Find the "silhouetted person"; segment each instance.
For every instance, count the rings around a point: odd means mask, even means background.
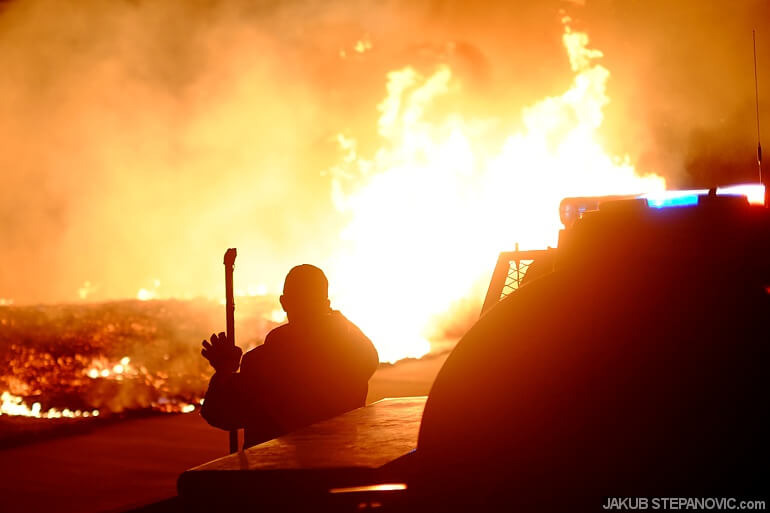
[[[252,446],[298,428],[364,406],[368,388],[368,381],[378,365],[378,352],[362,331],[337,311],[330,309],[327,280],[320,268],[306,264],[292,268],[286,277],[280,302],[288,317],[288,323],[274,329],[266,337],[264,343],[241,357],[241,349],[228,343],[224,334],[212,335],[210,343],[203,340],[202,355],[207,358],[216,371],[210,382],[202,408],[202,415],[211,425],[227,430],[245,428],[244,447]]]

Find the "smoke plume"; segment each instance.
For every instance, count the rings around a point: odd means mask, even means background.
[[[672,186],[703,186],[756,179],[756,133],[751,29],[757,28],[761,117],[770,126],[770,6],[765,0],[718,2],[616,1],[474,2],[444,1],[272,2],[15,0],[0,3],[0,262],[0,297],[24,303],[111,299],[136,296],[138,289],[155,287],[159,296],[189,297],[222,295],[221,256],[226,247],[239,247],[238,282],[276,292],[287,269],[299,262],[325,263],[332,257],[346,218],[333,209],[330,177],[325,173],[341,156],[335,141],[338,133],[355,134],[363,153],[377,147],[377,103],[385,96],[386,72],[409,65],[431,73],[440,62],[449,65],[464,87],[463,101],[444,107],[504,119],[514,117],[523,106],[563,90],[571,78],[560,38],[564,13],[604,52],[603,65],[612,72],[604,133],[613,152],[628,155],[641,171],[663,174]]]

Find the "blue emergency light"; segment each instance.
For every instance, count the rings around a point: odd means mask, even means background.
[[[648,207],[655,208],[684,207],[698,205],[699,197],[709,194],[708,189],[700,189],[698,190],[684,190],[662,191],[653,193],[649,193],[638,196],[638,198],[647,200]],[[745,196],[751,204],[764,204],[765,186],[762,184],[741,184],[717,188],[715,193],[719,196]]]
[[[672,196],[656,195],[653,197],[646,197],[648,206],[654,208],[660,208],[677,207],[697,205],[699,194],[677,194]],[[681,192],[679,191],[671,191],[674,192]]]

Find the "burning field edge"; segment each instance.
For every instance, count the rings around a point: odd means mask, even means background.
[[[207,300],[129,300],[100,303],[0,307],[0,434],[0,449],[62,436],[87,432],[116,422],[165,414],[180,414],[197,412],[212,371],[200,354],[200,341],[221,323],[221,304]],[[239,343],[246,351],[262,343],[266,333],[278,324],[270,318],[276,298],[268,297],[240,298],[236,322]],[[398,374],[402,368],[423,365],[437,369],[454,344],[451,340],[433,342],[431,352],[421,359],[406,358],[394,363],[381,363],[377,375]],[[374,385],[370,397],[379,396],[390,384],[386,376],[381,385]],[[417,392],[427,393],[430,379]]]

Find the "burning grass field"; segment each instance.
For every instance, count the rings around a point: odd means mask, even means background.
[[[226,454],[226,433],[208,426],[196,411],[212,371],[200,354],[200,341],[225,324],[223,306],[214,300],[127,300],[111,302],[31,306],[0,305],[0,393],[3,399],[0,420],[0,491],[2,512],[51,510],[78,513],[117,511],[143,506],[174,496],[177,476],[187,468]],[[432,352],[420,359],[406,358],[394,364],[382,363],[370,381],[368,403],[387,396],[426,395],[454,340],[432,343]],[[236,331],[238,343],[246,351],[261,343],[266,333],[278,324],[277,298],[271,295],[236,298]],[[93,482],[96,486],[82,486],[82,482]]]
[[[226,432],[210,427],[198,414],[161,413],[148,409],[86,418],[66,418],[48,419],[0,415],[0,424],[25,429],[27,444],[0,442],[0,509],[4,512],[57,511],[65,513],[90,513],[128,511],[175,496],[177,476],[188,468],[225,455],[228,447]],[[384,397],[423,395],[427,394],[448,353],[437,351],[418,359],[405,359],[393,364],[382,363],[370,381],[368,403]],[[157,511],[150,508],[137,511]],[[92,482],[95,486],[82,486]]]
[[[14,437],[27,432],[74,425],[86,420],[105,419],[155,412],[191,412],[202,398],[211,370],[200,354],[200,341],[223,324],[221,304],[205,300],[158,300],[148,301],[128,300],[103,303],[0,307],[0,393],[2,397],[0,421],[0,438]],[[265,334],[278,323],[269,319],[277,300],[266,297],[239,298],[237,328],[239,344],[247,351],[261,342]]]
[[[103,255],[100,261],[120,262],[121,272],[95,273],[97,265],[74,271],[58,266],[55,280],[43,281],[42,292],[34,296],[28,283],[5,287],[4,297],[37,302],[38,298],[65,297],[51,292],[54,281],[75,275],[88,279],[76,290],[82,299],[125,297],[124,282],[138,247],[158,247],[157,241],[142,245],[138,234],[163,234],[164,241],[175,240],[131,288],[153,276],[154,289],[139,288],[138,300],[21,307],[0,299],[0,422],[9,414],[33,419],[90,421],[141,412],[193,412],[204,392],[211,371],[199,354],[199,342],[224,325],[221,305],[212,300],[155,300],[161,283],[163,297],[211,296],[220,271],[211,265],[211,254],[198,249],[201,239],[213,247],[240,247],[244,256],[265,254],[265,240],[270,248],[300,232],[303,243],[316,248],[329,275],[333,303],[375,341],[381,360],[390,362],[442,351],[435,339],[457,340],[473,319],[497,253],[518,243],[527,248],[541,248],[554,243],[559,230],[558,207],[562,197],[664,190],[666,181],[653,171],[637,171],[628,154],[609,151],[599,130],[609,101],[607,86],[611,72],[600,61],[604,54],[590,45],[587,33],[573,29],[575,19],[563,12],[553,21],[565,52],[564,69],[572,78],[564,86],[502,118],[489,117],[488,111],[456,112],[465,74],[446,62],[424,68],[409,64],[391,69],[385,76],[385,97],[377,104],[376,144],[367,143],[372,133],[346,128],[344,122],[327,133],[328,143],[337,142],[336,158],[286,164],[292,168],[317,170],[306,193],[326,198],[319,220],[305,223],[291,213],[292,225],[302,229],[287,230],[283,223],[262,222],[255,233],[255,216],[232,206],[261,203],[254,197],[254,190],[273,190],[239,177],[236,191],[215,188],[209,182],[213,168],[202,167],[200,190],[227,199],[226,220],[207,212],[202,217],[154,215],[147,228],[162,219],[175,219],[174,227],[135,230],[145,206],[131,210],[130,249]],[[258,344],[279,319],[275,295],[239,296],[236,310],[236,341],[246,351]],[[265,276],[277,274],[267,262],[241,264],[239,282],[247,290],[276,292]],[[176,182],[163,190],[162,208],[176,208],[167,203],[168,190],[176,191],[186,206],[202,203],[185,196]],[[302,204],[304,195],[295,190],[280,188],[270,194],[285,201],[290,190],[293,203]],[[245,157],[249,180],[259,165]],[[263,202],[277,212],[289,211],[271,202]],[[181,224],[191,231],[175,239]],[[127,205],[108,196],[110,205]],[[223,160],[216,158],[216,170],[223,169]],[[302,253],[296,248],[277,256]]]
[[[27,306],[0,306],[0,447],[12,446],[50,436],[83,431],[124,419],[166,413],[184,413],[196,411],[213,370],[200,355],[200,342],[224,324],[223,307],[216,301],[200,300],[130,300],[96,303]],[[261,343],[269,330],[278,325],[277,298],[270,296],[237,297],[236,330],[238,343],[246,352]],[[405,383],[385,383],[373,388],[372,400],[396,393],[410,383],[407,379]],[[433,354],[446,353],[453,341],[435,342]]]

